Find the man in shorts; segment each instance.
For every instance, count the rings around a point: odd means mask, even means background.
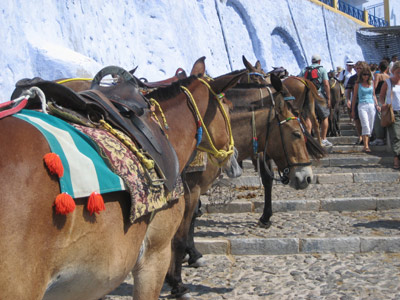
[[[317,116],[320,121],[320,125],[321,131],[320,133],[322,146],[328,147],[332,146],[332,143],[328,141],[326,136],[327,134],[329,123],[328,118],[330,114],[331,98],[329,80],[327,72],[325,68],[320,65],[321,61],[321,57],[316,54],[312,56],[312,64],[308,68],[304,68],[298,76],[303,78],[309,68],[316,69],[318,70],[318,78],[319,86],[317,86],[318,92],[320,96],[326,99],[327,105],[326,107],[322,106],[315,102],[315,111]],[[307,120],[305,120],[307,128],[311,128],[311,122],[308,118]]]

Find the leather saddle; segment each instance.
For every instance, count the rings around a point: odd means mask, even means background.
[[[153,82],[149,82],[144,78],[140,78],[139,83],[139,87],[146,89],[151,89],[169,86],[170,85],[178,80],[187,78],[186,72],[181,68],[178,68],[176,71],[174,76],[170,78],[164,80]]]
[[[139,92],[137,81],[126,71],[118,67],[111,66],[103,69],[94,77],[91,89],[77,93],[65,86],[36,77],[32,79],[21,79],[16,84],[16,88],[12,94],[11,99],[15,99],[26,89],[35,86],[41,89],[45,94],[47,101],[50,101],[61,107],[71,110],[85,118],[88,117],[92,122],[97,122],[102,118],[126,134],[133,140],[137,142],[138,146],[148,154],[155,162],[158,168],[160,177],[165,177],[164,185],[171,192],[179,175],[179,163],[176,153],[165,134],[158,124],[153,120],[151,115],[150,104],[146,98]],[[122,79],[117,85],[104,87],[99,84],[101,80],[104,76],[117,74]],[[39,97],[30,99],[26,108],[34,109],[41,107]]]

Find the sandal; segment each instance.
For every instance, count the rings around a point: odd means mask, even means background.
[[[366,153],[371,153],[371,149],[369,148],[364,148],[362,151]]]

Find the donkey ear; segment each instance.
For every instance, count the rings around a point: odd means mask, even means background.
[[[204,56],[200,58],[194,63],[194,64],[192,69],[190,75],[195,75],[201,77],[203,77],[205,74],[205,61],[206,57]]]
[[[272,86],[274,87],[276,91],[280,92],[282,89],[283,84],[282,83],[281,79],[277,76],[272,73],[271,73],[270,77]]]
[[[238,73],[234,75],[223,75],[216,78],[214,78],[214,80],[210,82],[209,83],[213,90],[218,94],[220,93],[224,93],[235,86],[243,75],[247,73],[247,70],[243,70],[243,71]]]
[[[258,59],[255,65],[255,67],[257,70],[261,70],[261,64],[259,60]]]
[[[243,54],[242,58],[244,65],[245,66],[247,70],[252,71],[254,70],[254,68],[250,63],[250,61],[249,63]]]

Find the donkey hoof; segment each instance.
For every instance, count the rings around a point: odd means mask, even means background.
[[[269,227],[272,225],[271,221],[267,221],[265,222],[260,219],[258,222],[258,226],[265,229],[271,228]]]
[[[180,300],[190,300],[194,299],[189,292],[187,293],[186,293],[182,295],[175,299]]]
[[[188,262],[190,257],[189,254],[186,254],[183,259],[182,262],[183,263],[184,263]]]
[[[182,284],[181,284],[171,290],[171,296],[172,298],[186,300],[193,299],[188,288]]]
[[[194,262],[188,265],[189,267],[196,268],[203,267],[207,265],[206,260],[202,257],[201,257]]]

